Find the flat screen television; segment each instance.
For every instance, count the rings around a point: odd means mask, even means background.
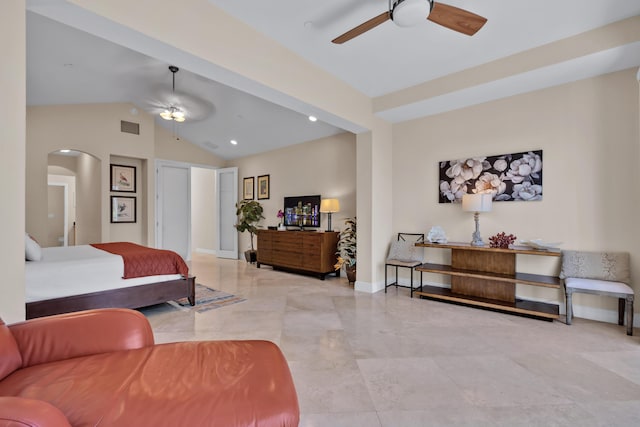
[[[294,227],[312,227],[317,228],[321,226],[320,204],[321,200],[321,195],[314,195],[310,196],[284,197],[284,225]]]

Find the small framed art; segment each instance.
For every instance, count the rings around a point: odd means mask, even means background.
[[[129,192],[136,193],[136,166],[130,166],[111,164],[110,175],[110,183],[111,181],[110,191],[117,192]]]
[[[254,198],[254,177],[248,177],[243,179],[243,199],[246,200],[253,200]]]
[[[136,223],[136,197],[118,196],[111,196],[111,223]]]
[[[263,176],[258,176],[257,181],[257,187],[258,191],[257,200],[267,199],[271,198],[270,197],[270,175],[261,175]]]

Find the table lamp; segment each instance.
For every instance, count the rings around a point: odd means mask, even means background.
[[[484,242],[482,240],[479,229],[479,212],[490,212],[492,205],[492,194],[488,193],[482,193],[480,194],[464,194],[462,198],[462,205],[463,211],[470,212],[474,212],[475,227],[475,231],[472,235],[471,246],[484,246]]]
[[[340,208],[338,199],[321,199],[320,212],[328,214],[328,227],[326,231],[332,231],[332,227],[331,223],[332,213],[338,213]]]

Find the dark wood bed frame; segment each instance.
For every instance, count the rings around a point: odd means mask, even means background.
[[[116,289],[32,302],[26,304],[26,318],[28,319],[63,313],[100,308],[138,308],[166,302],[186,297],[191,305],[195,305],[195,276],[167,281]]]

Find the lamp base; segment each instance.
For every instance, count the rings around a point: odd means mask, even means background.
[[[328,212],[328,230],[327,228],[326,232],[331,232],[332,230],[332,226],[331,222],[332,216],[332,212]]]
[[[480,213],[476,212],[474,214],[475,230],[472,236],[471,246],[475,246],[480,247],[485,245],[481,237],[479,229],[479,214]]]
[[[485,246],[485,244],[480,237],[480,239],[476,240],[474,236],[474,240],[473,240],[470,242],[471,246],[475,246],[480,247]]]

